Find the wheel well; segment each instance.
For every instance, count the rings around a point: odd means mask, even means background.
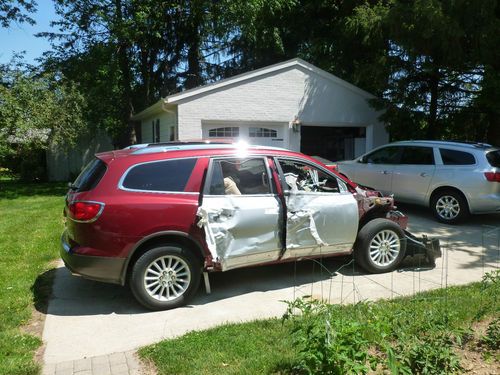
[[[469,204],[467,198],[463,192],[458,189],[454,187],[448,186],[442,186],[440,187],[435,189],[430,196],[429,201],[429,207],[431,207],[432,201],[436,194],[437,194],[444,191],[453,191],[461,195],[464,199],[467,204],[467,209],[469,209]]]
[[[193,253],[200,262],[202,266],[204,262],[204,255],[200,246],[193,240],[187,237],[181,235],[169,234],[166,235],[160,235],[147,240],[139,245],[135,250],[128,262],[125,275],[123,275],[123,280],[125,284],[127,282],[133,266],[138,259],[146,252],[151,248],[158,245],[175,244],[191,249]]]

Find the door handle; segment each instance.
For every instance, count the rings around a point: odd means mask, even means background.
[[[423,172],[419,174],[421,175],[419,176],[423,177],[427,177],[429,175],[425,172]]]
[[[385,175],[390,174],[390,172],[386,170],[382,171],[381,173]]]

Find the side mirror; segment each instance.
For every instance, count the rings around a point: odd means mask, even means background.
[[[359,158],[358,161],[360,163],[367,163],[367,159],[366,156],[363,156]]]

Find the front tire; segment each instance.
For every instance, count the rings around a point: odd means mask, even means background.
[[[444,190],[433,194],[431,201],[431,210],[438,221],[449,224],[455,224],[466,218],[469,214],[468,205],[466,200],[462,194],[454,190]]]
[[[405,255],[406,245],[405,236],[403,230],[395,223],[387,219],[377,218],[369,222],[359,231],[354,250],[354,257],[356,261],[362,268],[371,273],[380,273],[392,271],[398,267]]]
[[[130,286],[133,294],[137,301],[145,307],[151,310],[163,310],[175,308],[186,304],[189,299],[198,288],[200,280],[201,271],[201,267],[197,258],[188,250],[176,245],[162,245],[150,249],[137,259],[133,267],[130,282]]]

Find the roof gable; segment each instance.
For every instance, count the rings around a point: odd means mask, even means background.
[[[154,104],[133,116],[132,120],[138,121],[158,113],[175,110],[178,103],[196,99],[199,95],[209,93],[239,83],[244,83],[253,79],[266,76],[271,73],[290,70],[296,68],[300,68],[311,73],[319,76],[356,94],[361,96],[366,99],[371,99],[375,96],[366,91],[299,58],[295,58],[286,61],[265,67],[244,73],[212,83],[171,95],[161,99]]]
[[[177,104],[177,102],[189,100],[195,96],[217,90],[236,83],[242,83],[249,80],[275,72],[287,70],[296,67],[301,67],[306,70],[316,74],[330,81],[356,93],[368,99],[375,97],[373,95],[348,82],[313,65],[299,58],[295,58],[290,60],[241,74],[209,84],[168,96],[163,99],[166,104]]]

